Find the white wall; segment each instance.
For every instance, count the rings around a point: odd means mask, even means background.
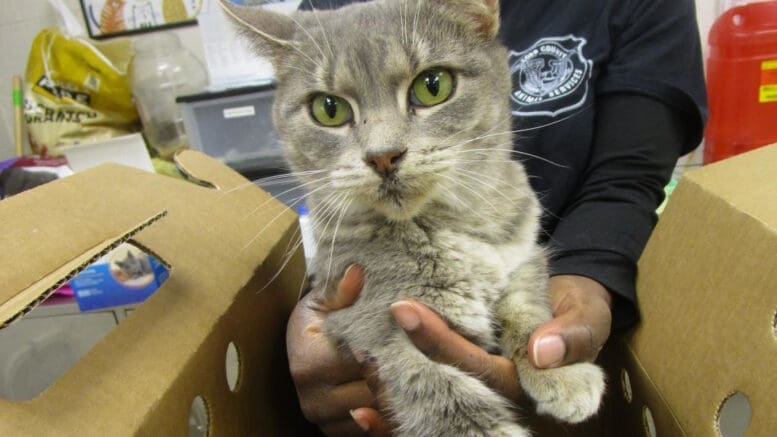
[[[23,75],[31,43],[38,31],[44,27],[56,25],[56,16],[46,0],[0,0],[0,72],[0,160],[12,157],[14,152],[13,148],[11,94],[11,79],[13,75]],[[699,17],[700,31],[706,44],[706,34],[715,16],[718,2],[714,0],[696,0]],[[185,45],[204,61],[201,39],[197,27],[187,27],[176,30]],[[63,0],[79,19],[82,15],[79,0]]]

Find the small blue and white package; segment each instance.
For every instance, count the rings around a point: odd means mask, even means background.
[[[111,307],[127,305],[142,302],[157,290],[169,276],[169,270],[157,259],[131,244],[123,243],[116,248],[82,271],[74,278],[70,282],[80,310],[87,311]]]

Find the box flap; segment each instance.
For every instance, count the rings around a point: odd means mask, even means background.
[[[65,283],[102,256],[166,214],[162,212],[141,222],[133,228],[113,238],[103,241],[81,254],[73,253],[73,258],[39,279],[36,275],[36,270],[23,267],[16,269],[6,269],[4,273],[0,273],[0,283],[12,284],[0,291],[0,329],[5,328],[39,304]],[[69,256],[66,250],[73,249],[73,245],[61,247],[53,243],[65,241],[65,237],[46,245],[45,250],[58,252],[65,259]],[[8,266],[12,260],[4,258],[13,258],[14,253],[10,252],[0,253],[0,264]],[[30,283],[30,287],[20,290],[10,288],[17,283]],[[11,219],[3,222],[15,226],[20,226]],[[13,277],[3,278],[7,275],[13,275]],[[2,211],[0,211],[0,220],[2,220]],[[19,261],[15,257],[12,261]]]
[[[658,391],[649,402],[664,402],[685,433],[694,436],[717,436],[717,415],[721,405],[732,393],[740,392],[748,398],[753,411],[747,435],[768,435],[777,429],[777,416],[773,414],[773,393],[777,383],[777,338],[775,334],[775,317],[777,301],[774,285],[777,269],[775,258],[777,251],[777,146],[770,146],[708,166],[688,174],[681,181],[664,211],[639,263],[638,298],[643,320],[629,340],[629,348]]]

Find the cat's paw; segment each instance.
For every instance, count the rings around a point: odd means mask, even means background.
[[[525,428],[517,424],[513,423],[505,423],[500,425],[496,428],[489,431],[487,435],[491,437],[531,437],[531,433]]]
[[[558,368],[541,370],[533,369],[521,373],[521,383],[528,395],[535,400],[538,414],[546,414],[568,423],[579,423],[594,415],[598,411],[605,388],[604,374],[600,367],[590,363],[578,363]]]

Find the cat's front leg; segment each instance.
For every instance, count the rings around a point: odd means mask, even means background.
[[[605,386],[603,370],[592,363],[578,363],[551,369],[538,369],[531,364],[528,357],[528,340],[535,329],[541,324],[551,319],[552,315],[549,305],[547,289],[548,285],[547,269],[543,258],[538,256],[513,273],[508,291],[498,303],[497,314],[503,329],[501,340],[503,353],[514,360],[517,368],[522,388],[536,403],[538,413],[550,415],[567,423],[579,423],[591,417],[598,411]]]
[[[490,389],[479,379],[455,367],[435,362],[418,350],[404,333],[397,330],[385,346],[371,353],[376,362],[380,379],[384,384],[389,417],[398,426],[394,435],[405,437],[436,437],[440,436],[475,437],[529,437],[530,433],[523,427],[516,423],[510,403]]]

